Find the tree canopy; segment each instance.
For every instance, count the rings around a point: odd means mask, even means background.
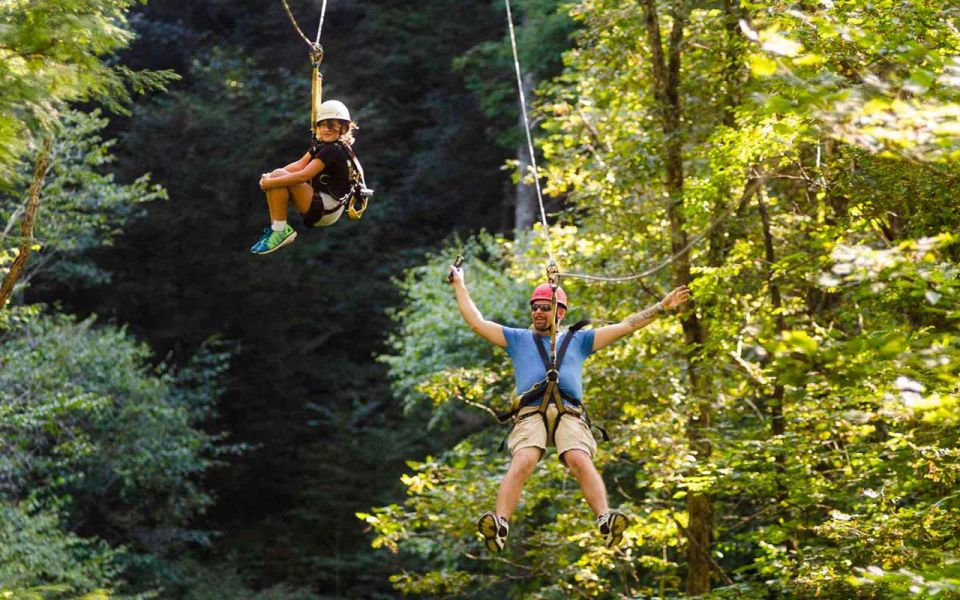
[[[393,581],[404,592],[462,596],[493,589],[519,597],[613,596],[652,597],[711,592],[718,596],[864,597],[956,593],[953,481],[957,360],[955,160],[952,155],[956,22],[941,4],[836,2],[814,8],[726,3],[715,8],[648,1],[635,8],[600,1],[570,6],[581,30],[560,77],[542,86],[540,143],[547,191],[568,202],[550,236],[562,270],[614,275],[656,271],[629,284],[587,284],[570,279],[571,297],[598,317],[617,319],[654,301],[674,284],[690,284],[694,306],[591,359],[586,387],[591,415],[612,425],[613,440],[598,459],[615,504],[637,517],[620,552],[600,548],[569,473],[549,460],[526,490],[504,559],[479,554],[470,521],[491,504],[504,463],[488,430],[469,436],[441,455],[411,464],[407,500],[358,515],[379,532],[374,543],[409,557],[410,566]],[[439,404],[505,406],[503,358],[464,370],[410,351],[435,348],[444,331],[436,325],[428,336],[406,336],[393,357],[405,379],[413,366],[429,368],[418,390]],[[475,289],[502,289],[489,270],[532,283],[543,277],[545,242],[537,237],[527,251],[503,241],[487,255],[511,257],[480,264]],[[423,300],[436,275],[405,284],[407,309],[396,313],[402,328],[421,321]]]
[[[295,244],[265,258],[246,252],[268,218],[257,176],[301,156],[308,141],[310,63],[279,2],[0,1],[0,276],[20,267],[9,303],[0,308],[0,598],[147,598],[286,600],[395,597],[628,598],[928,598],[960,595],[957,402],[960,389],[958,151],[960,13],[938,0],[835,0],[828,2],[516,0],[513,8],[550,229],[520,223],[518,182],[533,180],[525,161],[503,3],[329,1],[324,30],[324,97],[344,100],[360,124],[356,146],[376,195],[363,219],[301,234]],[[510,457],[496,449],[505,432],[490,414],[505,410],[513,384],[510,360],[464,325],[444,276],[456,253],[466,254],[466,283],[486,319],[524,328],[529,288],[543,281],[548,255],[556,256],[571,303],[570,323],[586,316],[618,322],[682,284],[692,288],[694,302],[589,358],[584,381],[590,417],[612,433],[596,457],[613,505],[633,518],[620,548],[604,549],[572,475],[550,452],[527,483],[503,554],[489,554],[476,536],[476,519],[492,505]],[[315,23],[321,2],[291,2],[302,25]],[[577,278],[576,274],[628,277],[618,283]]]

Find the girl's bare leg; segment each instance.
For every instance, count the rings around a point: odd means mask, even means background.
[[[309,210],[314,192],[312,187],[306,183],[301,183],[286,188],[289,192],[290,198],[299,214],[304,214]]]
[[[273,221],[286,221],[287,216],[289,192],[286,188],[273,188],[265,191],[270,216]],[[268,178],[273,178],[283,176],[290,173],[284,169],[280,168],[269,173]]]
[[[271,189],[266,191],[266,196],[270,214],[272,221],[286,221],[290,201],[292,201],[298,212],[302,214],[309,210],[313,194],[313,188],[308,183],[300,183],[288,187]],[[277,177],[289,174],[285,169],[276,169],[270,173],[270,177]]]
[[[288,199],[290,195],[288,188],[274,188],[266,191],[266,196],[271,219],[274,221],[286,221],[288,209]]]

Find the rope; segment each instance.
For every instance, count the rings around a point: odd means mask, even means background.
[[[551,265],[555,263],[549,231],[546,218],[539,177],[526,106],[525,96],[523,90],[522,79],[511,9],[510,0],[505,0],[507,19],[516,75],[521,110],[526,136],[531,166],[533,172],[536,191],[544,236]]]
[[[320,71],[320,64],[323,60],[324,52],[320,42],[321,33],[326,11],[327,0],[323,0],[316,38],[314,42],[310,41],[299,26],[286,0],[281,0],[282,6],[294,28],[309,48],[310,59],[313,66],[313,75],[311,79],[311,117],[309,129],[312,135],[314,131],[318,107],[322,97],[322,75]]]
[[[557,338],[559,323],[559,315],[558,290],[560,286],[559,269],[553,259],[547,268],[547,275],[551,290],[551,310],[550,317],[551,321],[550,334],[550,347],[551,357],[554,362],[554,369],[558,369],[559,365],[556,363],[557,357]]]

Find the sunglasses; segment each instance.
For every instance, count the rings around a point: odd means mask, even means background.
[[[531,304],[531,312],[550,312],[551,308],[551,304]]]

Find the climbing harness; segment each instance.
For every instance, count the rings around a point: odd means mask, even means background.
[[[349,177],[350,183],[348,191],[341,198],[336,198],[321,192],[323,210],[317,210],[311,217],[314,226],[326,226],[331,225],[337,221],[345,208],[349,218],[359,220],[367,208],[370,197],[373,195],[373,191],[366,186],[363,169],[356,155],[350,146],[340,141],[333,142],[349,157]]]
[[[342,144],[350,160],[350,188],[346,195],[340,199],[340,202],[346,202],[348,217],[352,219],[360,219],[367,208],[369,200],[375,192],[366,185],[364,172],[359,160],[350,145]]]
[[[322,208],[314,222],[317,226],[326,226],[335,223],[345,209],[349,218],[360,219],[367,208],[374,191],[367,187],[363,168],[351,145],[337,142],[349,158],[349,178],[350,184],[348,192],[340,198],[334,198],[321,192]],[[315,132],[317,118],[322,102],[322,84],[323,78],[320,68],[324,53],[320,40],[328,0],[323,0],[316,38],[312,43],[299,26],[286,0],[281,0],[284,9],[295,30],[307,45],[312,66],[311,91],[311,115],[310,128],[312,139],[318,144]]]
[[[601,434],[603,441],[609,441],[610,437],[602,426],[592,424],[582,401],[563,392],[559,386],[560,370],[568,348],[577,332],[594,321],[588,319],[579,321],[568,329],[562,342],[557,348],[558,312],[558,297],[560,273],[555,263],[551,263],[547,269],[547,278],[551,293],[550,329],[549,354],[541,342],[541,336],[535,331],[531,331],[533,342],[543,363],[545,374],[543,379],[521,394],[512,396],[510,411],[496,415],[499,422],[504,423],[510,421],[511,425],[500,445],[502,450],[510,434],[520,421],[538,414],[543,420],[548,442],[554,438],[556,430],[564,416],[578,418],[584,421],[589,428],[596,428]],[[547,414],[551,404],[557,407],[557,415],[552,429]],[[519,415],[523,408],[539,403],[538,410]]]

